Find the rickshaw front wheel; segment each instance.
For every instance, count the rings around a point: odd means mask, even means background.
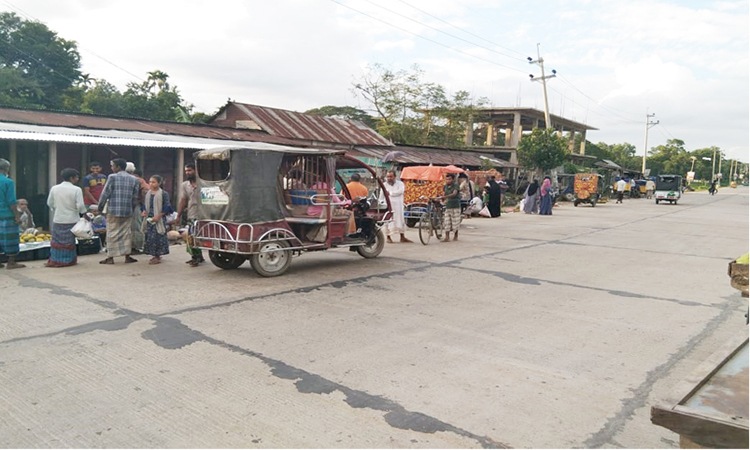
[[[385,239],[383,231],[379,230],[372,241],[365,245],[356,247],[356,251],[361,256],[368,259],[377,257],[382,251],[385,245]]]
[[[242,265],[245,261],[246,257],[238,254],[232,253],[228,253],[213,251],[209,251],[209,258],[214,265],[224,270],[229,270],[236,269]]]
[[[292,257],[291,251],[287,250],[289,243],[285,241],[268,241],[260,244],[259,253],[253,254],[250,259],[251,267],[260,275],[266,277],[273,277],[281,275],[286,272],[291,263]]]

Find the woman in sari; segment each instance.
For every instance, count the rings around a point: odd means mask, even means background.
[[[486,179],[487,183],[485,187],[487,191],[488,195],[488,199],[487,206],[490,213],[490,217],[499,217],[501,214],[501,201],[502,191],[500,186],[493,177],[487,177]]]
[[[171,214],[173,209],[169,201],[169,196],[167,192],[161,189],[163,179],[160,175],[155,175],[150,178],[149,183],[150,188],[145,197],[141,215],[144,219],[142,223],[141,230],[145,235],[144,253],[152,256],[149,264],[157,264],[161,263],[161,256],[169,253],[169,243],[166,232],[166,215]]]
[[[524,200],[525,202],[523,210],[527,214],[533,214],[538,213],[538,194],[539,186],[537,180],[533,180],[531,184],[527,188],[524,194]]]
[[[80,175],[76,169],[66,168],[61,171],[62,182],[51,189],[48,198],[47,203],[51,210],[53,215],[52,236],[50,248],[50,256],[46,264],[47,267],[65,267],[77,264],[77,254],[76,239],[71,230],[78,221],[81,215],[87,211],[84,203],[82,189],[75,184],[79,181]]]
[[[540,191],[541,196],[539,212],[540,215],[552,215],[552,209],[553,205],[552,196],[552,190],[551,181],[550,177],[545,177],[542,185]]]

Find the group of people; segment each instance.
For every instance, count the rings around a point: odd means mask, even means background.
[[[552,215],[552,210],[554,203],[552,183],[550,177],[546,175],[540,187],[538,180],[534,179],[527,187],[524,193],[523,202],[521,210],[527,214]]]
[[[169,254],[169,241],[167,235],[169,224],[167,218],[176,212],[170,202],[170,195],[162,188],[164,179],[159,175],[153,175],[146,181],[134,165],[121,158],[111,160],[112,175],[103,175],[101,164],[97,162],[90,163],[90,173],[83,178],[83,189],[79,188],[80,174],[76,169],[66,168],[61,171],[62,182],[51,188],[47,200],[52,217],[50,252],[46,267],[65,267],[77,264],[76,236],[72,231],[82,218],[91,222],[91,230],[106,243],[106,257],[99,264],[113,264],[116,257],[125,257],[125,264],[138,262],[132,255],[142,253],[152,256],[148,264],[160,264],[163,256]],[[9,178],[10,162],[0,158],[0,253],[7,255],[7,263],[0,266],[9,269],[25,267],[16,261],[19,251],[19,232],[35,226],[32,215],[25,200],[16,198],[15,182]],[[197,196],[194,164],[187,164],[185,168],[186,181],[181,185],[180,200],[176,213],[177,219],[187,211],[188,226],[193,227],[197,217]],[[194,248],[188,243],[187,249],[191,257],[188,263],[192,266],[199,266],[204,260],[201,250]]]

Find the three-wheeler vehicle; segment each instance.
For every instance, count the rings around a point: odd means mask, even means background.
[[[656,181],[655,198],[655,202],[657,205],[661,201],[667,201],[675,205],[681,197],[682,183],[682,177],[679,175],[659,175]]]
[[[574,177],[574,193],[575,197],[574,202],[574,206],[577,206],[582,203],[588,203],[595,207],[600,196],[601,182],[601,177],[599,174],[591,173],[577,173]]]
[[[197,185],[200,195],[198,203],[198,219],[192,237],[196,247],[207,251],[213,264],[223,269],[236,269],[247,260],[259,275],[269,277],[281,275],[288,269],[293,256],[309,251],[316,251],[345,246],[367,258],[377,257],[384,248],[385,238],[381,228],[391,217],[390,199],[374,171],[360,160],[345,155],[343,151],[298,148],[256,143],[242,147],[224,147],[202,150],[195,153]],[[364,170],[370,173],[386,202],[377,201],[380,192],[370,192],[367,198],[352,198],[341,175],[355,169]]]

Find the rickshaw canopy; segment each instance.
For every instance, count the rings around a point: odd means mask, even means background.
[[[408,166],[403,169],[400,175],[401,179],[411,180],[432,181],[439,181],[443,179],[443,174],[448,173],[466,173],[465,170],[453,165],[446,166]]]

